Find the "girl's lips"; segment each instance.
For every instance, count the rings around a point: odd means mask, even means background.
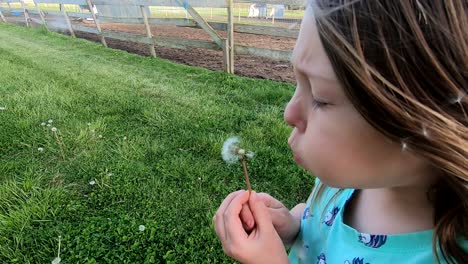
[[[293,157],[296,163],[300,165],[302,162],[301,158],[297,155],[298,154],[293,153]]]

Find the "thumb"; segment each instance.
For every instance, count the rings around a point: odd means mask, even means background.
[[[264,202],[259,199],[258,198],[257,193],[254,192],[253,191],[249,200],[250,207],[257,226],[257,228],[266,230],[270,229],[274,229],[270,213]]]

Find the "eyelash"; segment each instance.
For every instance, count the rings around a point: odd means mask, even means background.
[[[323,108],[329,105],[330,104],[320,101],[319,101],[315,99],[313,99],[313,108],[314,110],[317,109]]]

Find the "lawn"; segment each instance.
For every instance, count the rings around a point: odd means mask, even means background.
[[[243,78],[204,69],[179,65],[160,59],[143,57],[39,29],[26,28],[0,23],[0,199],[0,263],[49,263],[58,255],[59,241],[61,263],[231,263],[224,255],[214,232],[211,219],[224,197],[231,192],[245,187],[241,165],[225,165],[220,154],[223,141],[234,134],[240,136],[246,148],[255,152],[256,157],[248,164],[253,190],[268,192],[282,201],[289,207],[307,198],[313,183],[312,177],[295,165],[287,145],[287,137],[291,130],[283,121],[283,109],[293,92],[292,85],[272,81]]]

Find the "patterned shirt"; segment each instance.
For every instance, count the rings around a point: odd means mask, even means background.
[[[351,189],[345,189],[340,192],[336,188],[325,187],[324,191],[312,208],[310,198],[303,213],[300,232],[289,254],[290,263],[343,264],[406,263],[437,263],[432,251],[432,240],[433,230],[404,234],[391,235],[371,234],[360,233],[343,222],[343,211],[355,190]],[[468,239],[461,241],[462,247],[468,250]]]

